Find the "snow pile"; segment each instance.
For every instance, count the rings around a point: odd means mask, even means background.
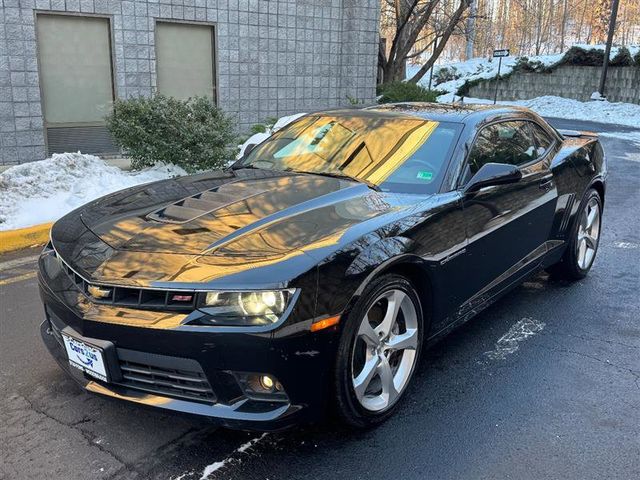
[[[468,80],[494,78],[498,72],[498,58],[475,58],[461,62],[447,62],[434,66],[432,89],[443,90],[450,95],[440,97],[439,101],[451,101],[452,95]],[[533,56],[525,56],[532,62],[540,62],[546,66],[550,66],[561,60],[566,52],[556,54]],[[435,85],[435,79],[442,68],[448,68],[451,72],[455,67],[455,74],[460,76],[460,78]],[[500,74],[503,75],[511,72],[520,57],[521,56],[503,57]],[[604,50],[605,45],[589,45],[577,44],[573,46],[586,50],[595,49]],[[409,64],[407,68],[407,78],[411,78],[419,69],[421,65]],[[427,87],[429,82],[429,72],[418,82],[423,86]],[[633,57],[640,50],[640,46],[627,46]],[[612,47],[610,55],[611,60],[618,52],[618,47]]]
[[[137,172],[125,172],[116,167],[107,165],[104,161],[95,156],[75,153],[54,154],[51,158],[12,167],[0,174],[0,230],[7,230],[25,227],[56,220],[70,211],[92,200],[112,192],[136,185],[187,174],[183,169],[172,165],[159,165]]]
[[[589,101],[585,102],[554,96],[543,96],[528,100],[515,101],[510,103],[530,108],[542,116],[591,121],[602,123],[608,123],[640,128],[640,105],[628,103],[616,103],[605,101]]]
[[[582,102],[577,100],[554,96],[543,96],[527,100],[509,101],[498,101],[497,104],[522,106],[529,108],[542,116],[576,120],[590,121],[601,123],[622,125],[636,128],[640,128],[640,105],[628,103],[614,103],[606,101],[592,101]],[[463,103],[492,104],[492,100],[466,97]],[[451,101],[452,96],[449,94],[447,101]],[[455,97],[457,101],[461,97]]]
[[[305,114],[304,112],[282,117],[277,120],[273,126],[267,128],[265,132],[256,133],[250,137],[241,145],[239,145],[239,151],[236,157],[238,159],[243,157],[245,149],[250,145],[256,145],[261,143],[272,135],[272,134]]]

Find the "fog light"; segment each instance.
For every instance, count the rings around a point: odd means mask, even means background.
[[[274,381],[271,377],[267,375],[264,375],[260,377],[260,383],[261,385],[264,389],[269,391],[273,389],[274,385]]]
[[[288,398],[281,383],[272,375],[260,373],[238,372],[233,372],[241,388],[246,396],[254,400],[271,401],[287,401]]]

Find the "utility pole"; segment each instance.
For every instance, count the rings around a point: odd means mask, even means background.
[[[473,58],[473,53],[476,31],[477,2],[477,0],[472,0],[470,7],[470,14],[467,20],[467,32],[466,53],[465,51],[466,60]]]
[[[603,65],[598,92],[602,98],[604,96],[606,80],[609,62],[609,58],[613,39],[617,15],[619,0],[613,0],[612,2],[611,13],[608,31],[607,40],[604,56]]]

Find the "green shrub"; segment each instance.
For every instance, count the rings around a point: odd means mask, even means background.
[[[637,50],[639,51],[635,54],[634,59],[635,65],[640,66],[640,50]]]
[[[436,86],[443,83],[450,81],[455,80],[461,77],[461,74],[457,73],[457,67],[441,67],[437,72],[434,77],[434,83]]]
[[[251,135],[259,133],[264,133],[271,129],[274,126],[278,119],[275,117],[268,117],[263,121],[265,122],[252,125],[250,129],[250,133]]]
[[[610,64],[612,66],[631,66],[634,64],[634,60],[631,54],[627,48],[623,46],[619,48],[615,56],[611,59]]]
[[[270,131],[278,120],[276,117],[267,117],[263,122],[254,124],[250,127],[249,131],[240,133],[235,140],[237,144],[243,144],[252,136],[259,133],[266,133]]]
[[[419,85],[409,82],[396,81],[389,83],[378,85],[377,89],[377,93],[380,97],[377,103],[411,102],[435,102],[438,96],[442,92],[427,89]]]
[[[150,98],[143,97],[126,100],[116,100],[112,111],[107,117],[107,126],[117,143],[132,160],[132,168],[139,169],[161,162],[178,165],[190,172],[223,167],[232,158],[235,138],[235,123],[207,97],[194,97],[185,101],[159,95]]]
[[[552,68],[546,65],[540,61],[533,61],[526,57],[519,57],[511,72],[519,72],[542,73],[548,73],[552,71]]]
[[[251,126],[250,131],[251,135],[257,134],[258,133],[262,133],[266,132],[268,128],[266,124],[259,123]]]
[[[482,78],[475,78],[477,79],[467,80],[456,90],[456,95],[461,97],[465,97],[469,96],[470,89],[475,86],[479,85],[481,83],[489,80]]]
[[[349,104],[353,107],[355,107],[360,106],[365,104],[365,100],[357,97],[353,97],[353,96],[346,94],[346,98]]]
[[[599,49],[592,49],[586,50],[582,48],[573,46],[567,51],[559,63],[560,64],[582,66],[600,66],[603,64],[604,56],[604,51]]]
[[[551,68],[562,65],[587,66],[602,66],[604,59],[604,50],[598,49],[592,49],[586,50],[580,47],[575,46],[570,48],[559,62]],[[634,58],[626,47],[622,46],[611,60],[609,66],[631,66],[640,60],[640,52]]]

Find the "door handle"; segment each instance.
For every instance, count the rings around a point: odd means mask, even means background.
[[[553,187],[553,180],[551,179],[547,179],[549,180],[545,180],[540,183],[539,186],[540,189],[546,191],[544,192],[551,190]]]

